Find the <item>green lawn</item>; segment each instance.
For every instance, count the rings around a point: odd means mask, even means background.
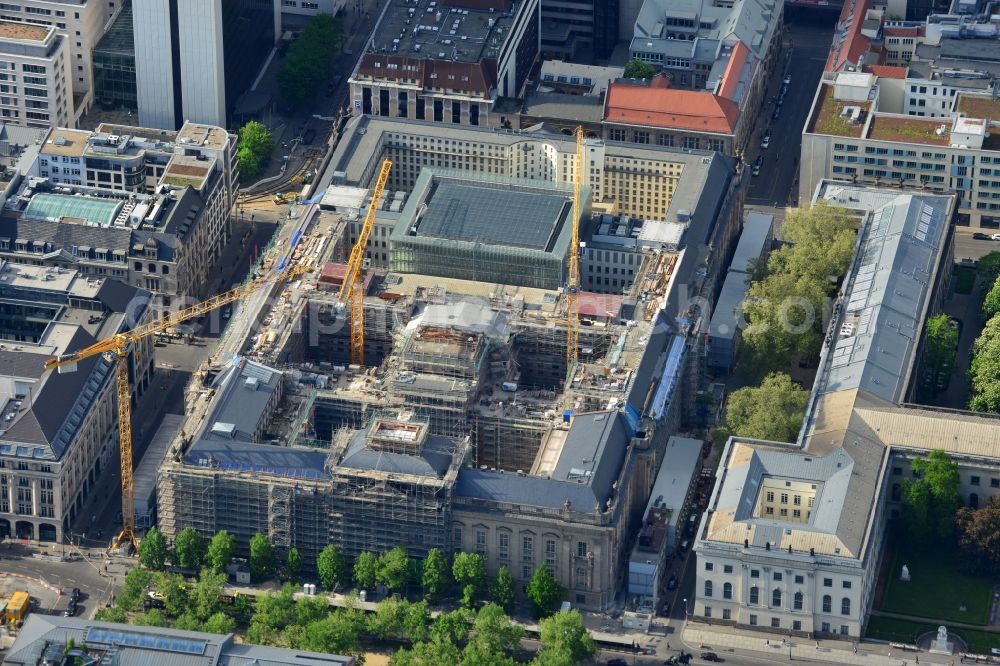
[[[918,635],[937,630],[937,626],[919,622],[873,616],[869,620],[865,637],[895,642],[914,643]],[[1000,633],[949,627],[950,632],[959,636],[967,642],[970,651],[982,654],[990,654],[990,650],[994,647],[1000,647]]]
[[[955,285],[955,289],[956,293],[965,294],[970,294],[973,290],[976,274],[975,268],[963,266],[959,266],[954,269],[953,274],[956,280]]]
[[[957,547],[943,544],[928,544],[914,545],[899,540],[895,546],[895,551],[886,587],[881,610],[945,621],[952,621],[970,624],[985,625],[988,621],[993,580],[967,575],[959,571],[956,563],[958,559]],[[909,567],[911,582],[903,582],[899,580],[901,569],[904,564]],[[964,600],[967,608],[964,612],[958,609]]]

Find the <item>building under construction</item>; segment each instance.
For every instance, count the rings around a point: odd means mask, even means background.
[[[538,566],[547,566],[581,608],[609,608],[625,575],[634,528],[639,526],[668,438],[684,421],[686,401],[697,391],[700,312],[685,305],[690,297],[713,289],[706,247],[730,242],[729,182],[710,182],[711,163],[692,164],[687,185],[676,192],[677,205],[685,207],[678,234],[649,221],[642,233],[676,240],[645,246],[624,237],[587,263],[596,272],[632,268],[621,294],[584,290],[579,296],[579,358],[567,367],[566,300],[560,283],[537,287],[494,269],[488,282],[465,279],[462,266],[428,275],[373,263],[362,276],[365,366],[350,365],[351,328],[337,294],[346,272],[338,261],[350,246],[361,205],[332,211],[313,204],[300,212],[302,233],[294,254],[312,254],[320,270],[259,304],[243,318],[262,327],[229,326],[218,359],[227,363],[239,349],[244,368],[259,365],[282,377],[279,400],[265,412],[255,437],[228,439],[220,404],[252,404],[225,398],[227,391],[246,391],[247,381],[237,375],[207,372],[189,393],[189,417],[162,470],[158,488],[160,527],[170,538],[189,525],[206,535],[227,528],[244,552],[253,533],[269,534],[279,550],[294,546],[309,560],[331,542],[352,556],[365,550],[381,552],[402,544],[416,557],[432,548],[483,553],[492,575],[503,565],[525,583]],[[385,197],[377,224],[385,230],[409,228],[407,205],[394,195]],[[420,216],[455,215],[446,225],[465,224],[451,197],[430,198]],[[376,228],[369,246],[374,254],[385,237],[395,258],[394,239]],[[456,188],[464,186],[460,174],[448,173]]]

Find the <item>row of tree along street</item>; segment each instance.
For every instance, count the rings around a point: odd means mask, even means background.
[[[154,527],[140,543],[139,560],[144,568],[129,573],[115,607],[101,610],[99,619],[226,633],[239,630],[249,642],[344,654],[360,654],[363,645],[378,648],[388,641],[401,648],[393,654],[392,664],[512,664],[523,633],[506,615],[517,597],[516,583],[505,566],[492,581],[487,575],[485,558],[475,553],[457,553],[451,562],[435,548],[422,560],[410,559],[402,547],[378,555],[364,552],[351,565],[336,546],[327,546],[317,558],[315,571],[303,572],[303,562],[296,549],[289,549],[280,561],[266,536],[258,533],[250,541],[248,565],[254,582],[264,582],[276,576],[291,582],[302,576],[318,580],[325,590],[346,589],[351,580],[362,590],[381,586],[393,593],[402,593],[412,584],[421,586],[425,598],[415,603],[399,599],[398,594],[381,602],[376,612],[368,615],[349,600],[346,608],[333,609],[324,595],[294,600],[295,585],[289,582],[280,593],[259,597],[254,605],[245,598],[224,595],[228,569],[235,558],[234,538],[223,530],[207,542],[191,527],[180,532],[172,545]],[[566,592],[542,565],[524,589],[540,622],[542,650],[531,663],[550,665],[572,664],[593,653],[594,647],[577,611],[553,614]],[[461,608],[431,618],[430,602],[448,601],[451,591],[460,591]],[[201,571],[196,577],[186,578],[182,572]],[[171,562],[179,571],[165,571]]]

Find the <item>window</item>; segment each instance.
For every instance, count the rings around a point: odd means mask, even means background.
[[[731,565],[724,565],[723,572],[729,574],[733,573],[733,566]]]
[[[753,614],[749,614],[749,624],[752,626],[757,626],[758,622],[758,620],[757,615]]]
[[[833,586],[833,580],[830,578],[824,578],[823,581],[823,587],[825,587],[829,588]]]
[[[804,576],[800,575],[795,575],[794,580],[795,584],[803,584],[804,582]]]
[[[487,534],[485,530],[479,530],[477,529],[475,534],[476,546],[476,552],[485,557],[487,552],[487,548],[486,544],[487,540]]]
[[[852,581],[848,580],[844,580],[843,582],[842,580],[842,588],[845,589],[851,589],[852,587]]]
[[[714,564],[711,562],[705,562],[705,571],[713,571],[714,569]]]
[[[725,620],[731,620],[731,610],[729,609],[723,609],[722,614],[722,619]]]
[[[828,613],[832,612],[832,597],[829,595],[824,595],[822,601],[822,610],[824,613]]]
[[[756,586],[750,587],[749,596],[749,604],[755,605],[759,603],[759,590]]]
[[[753,578],[759,578],[759,570],[753,569],[751,569],[750,573],[750,577]]]
[[[799,495],[794,495],[793,498],[793,503],[796,507],[797,506],[801,505],[801,496]]]
[[[577,557],[584,558],[587,556],[588,548],[588,543],[581,541],[577,543]]]
[[[782,493],[780,497],[780,501],[783,505],[788,503],[788,494],[786,493]]]
[[[840,634],[845,636],[849,634],[849,629],[848,625],[841,625],[840,628]]]
[[[793,610],[803,610],[803,595],[800,591],[796,591],[793,597]]]
[[[772,607],[781,607],[782,595],[781,590],[776,588],[772,593]]]
[[[792,624],[793,631],[801,631],[801,621],[797,620],[794,620]]]
[[[991,487],[994,488],[1000,488],[1000,478],[991,478]]]
[[[780,622],[780,618],[776,617],[772,617],[771,620],[771,627],[774,628],[780,628],[781,624]]]
[[[774,500],[774,492],[769,490],[766,494],[766,498],[768,502],[773,502]]]
[[[711,580],[706,580],[704,584],[704,597],[713,597],[713,584]]]
[[[821,625],[821,631],[825,633],[829,633],[830,631],[830,624],[827,622],[823,622]]]
[[[773,580],[778,582],[782,581],[783,577],[782,573],[778,572],[774,572],[773,575]]]
[[[901,467],[897,466],[893,468],[893,475],[894,475],[898,476],[902,474],[902,470]]]
[[[841,615],[850,615],[851,609],[851,600],[847,597],[842,598],[841,611]]]
[[[704,617],[709,618],[713,617],[712,616],[712,608],[707,606],[705,607],[704,608]]]
[[[726,582],[723,587],[723,599],[732,599],[732,583]]]
[[[978,476],[971,476],[970,479],[970,484],[974,486],[979,486],[980,484],[980,477]]]

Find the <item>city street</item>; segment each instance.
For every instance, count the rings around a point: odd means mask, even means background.
[[[748,169],[760,154],[764,157],[760,175],[752,178],[746,201],[749,204],[763,204],[776,206],[795,205],[797,201],[797,175],[802,131],[820,79],[831,43],[836,14],[827,12],[788,8],[785,17],[785,63],[776,66],[746,159]],[[772,118],[777,98],[781,91],[783,78],[786,73],[792,76],[778,120]],[[771,133],[769,149],[761,149],[761,140],[768,129]]]

